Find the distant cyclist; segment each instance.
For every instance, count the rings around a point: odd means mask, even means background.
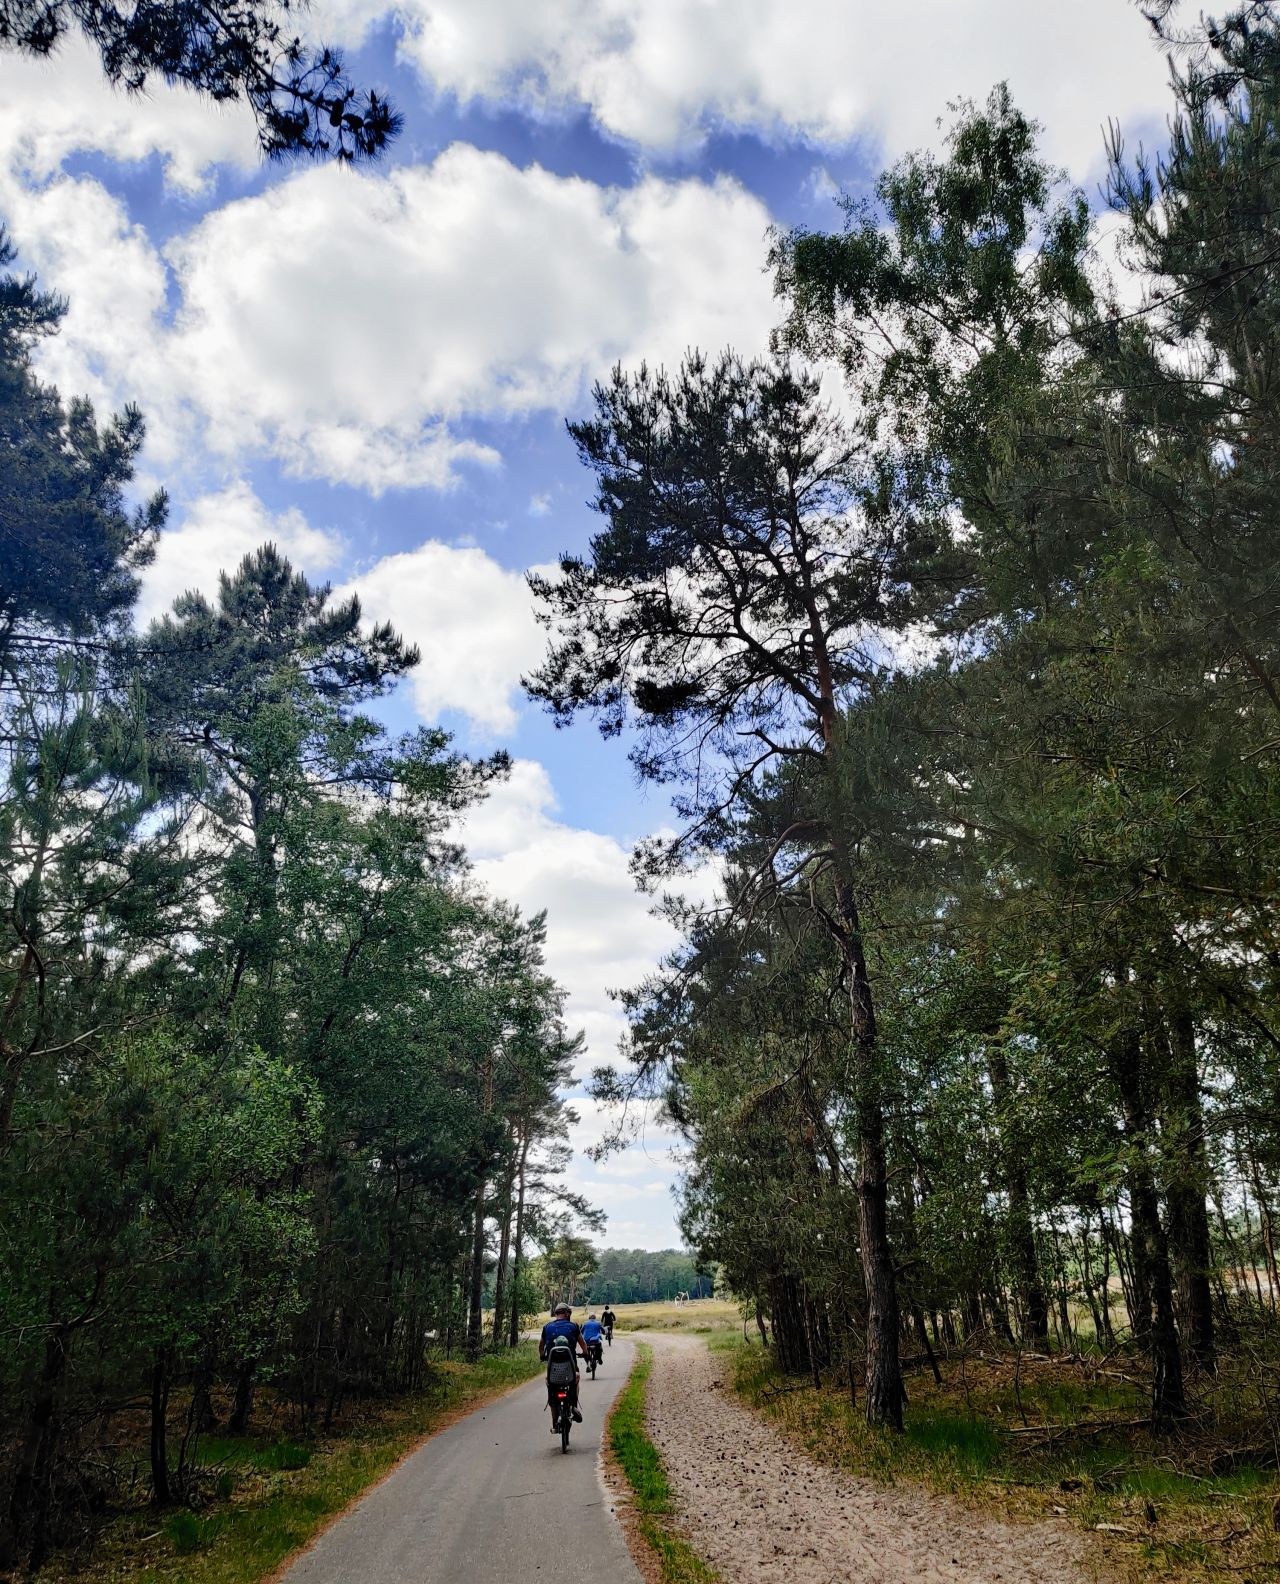
[[[574,1357],[574,1378],[572,1392],[572,1419],[581,1424],[582,1416],[577,1405],[579,1375],[576,1365],[576,1354],[580,1352],[585,1360],[587,1353],[581,1329],[571,1318],[572,1310],[570,1304],[562,1303],[555,1306],[552,1312],[553,1318],[543,1327],[539,1344],[539,1359],[546,1362],[551,1348],[561,1341],[567,1344]],[[554,1387],[548,1379],[548,1401],[555,1414]]]
[[[602,1338],[604,1334],[604,1327],[593,1313],[581,1327],[583,1340],[586,1344],[589,1354],[594,1356],[598,1365],[603,1362],[603,1349]]]
[[[601,1314],[600,1319],[607,1339],[611,1346],[612,1335],[616,1319],[616,1315],[607,1303]]]

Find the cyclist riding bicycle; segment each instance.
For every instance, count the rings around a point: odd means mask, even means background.
[[[572,1309],[568,1303],[560,1303],[552,1311],[553,1318],[543,1327],[539,1344],[539,1358],[544,1362],[548,1361],[551,1350],[559,1344],[568,1347],[574,1361],[571,1406],[572,1419],[576,1422],[583,1422],[577,1403],[579,1377],[576,1355],[580,1352],[585,1360],[587,1352],[580,1327],[571,1320]],[[553,1414],[552,1432],[556,1433],[556,1385],[547,1377],[548,1402]]]
[[[593,1354],[598,1364],[603,1362],[603,1343],[604,1327],[593,1313],[581,1327],[583,1339],[587,1346],[589,1356]]]
[[[607,1303],[600,1316],[600,1321],[611,1344],[612,1334],[617,1317]]]

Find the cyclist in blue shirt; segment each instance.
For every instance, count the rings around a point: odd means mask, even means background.
[[[572,1309],[567,1303],[561,1303],[552,1310],[553,1318],[543,1327],[539,1344],[539,1358],[545,1362],[549,1351],[556,1341],[564,1339],[574,1354],[575,1372],[573,1391],[572,1418],[577,1422],[582,1423],[582,1416],[577,1405],[578,1373],[576,1366],[576,1355],[580,1352],[585,1359],[587,1355],[582,1329],[571,1319]],[[551,1394],[553,1389],[548,1380],[548,1401],[552,1402]]]
[[[603,1348],[602,1341],[604,1330],[603,1326],[593,1313],[582,1326],[582,1336],[589,1352],[594,1352],[598,1363],[603,1362]]]

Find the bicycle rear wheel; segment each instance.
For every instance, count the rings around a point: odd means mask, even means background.
[[[561,1431],[562,1453],[568,1454],[571,1422],[571,1414],[567,1407],[561,1415]]]

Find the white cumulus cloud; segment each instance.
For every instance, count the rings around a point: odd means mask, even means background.
[[[213,167],[222,164],[242,169],[255,169],[260,158],[253,118],[243,104],[217,105],[190,90],[155,81],[143,94],[129,95],[105,81],[99,54],[78,32],[73,32],[50,59],[34,59],[7,52],[0,59],[0,156],[11,169],[41,180],[54,174],[71,154],[98,150],[121,162],[137,162],[155,154],[163,160],[167,185],[187,194],[204,189]]]
[[[521,675],[539,661],[545,640],[534,619],[530,595],[522,574],[505,569],[482,549],[428,541],[414,550],[387,556],[350,581],[340,593],[357,592],[369,617],[387,621],[422,650],[422,660],[412,675],[416,709],[425,720],[435,720],[444,709],[460,710],[483,734],[509,732],[516,723],[515,701]]]
[[[556,818],[556,796],[546,769],[536,761],[522,759],[515,762],[510,778],[468,815],[461,834],[473,859],[476,876],[494,894],[516,902],[528,913],[547,910],[547,961],[554,976],[569,991],[569,1024],[586,1029],[589,1050],[586,1067],[612,1061],[626,1023],[607,991],[632,986],[652,972],[660,957],[676,944],[677,934],[667,921],[651,914],[652,900],[638,893],[628,869],[629,849],[615,837],[568,825]]]
[[[934,141],[936,120],[958,96],[984,98],[994,82],[1007,79],[1020,102],[1045,123],[1047,152],[1080,178],[1099,164],[1102,125],[1109,115],[1144,124],[1165,110],[1167,69],[1140,11],[1113,0],[921,0],[906,13],[872,0],[538,0],[402,0],[395,10],[406,31],[402,47],[430,82],[461,99],[511,103],[543,115],[586,107],[603,131],[653,150],[674,151],[718,130],[751,131],[833,145],[864,138],[892,153]]]
[[[607,991],[637,984],[678,941],[672,925],[651,913],[652,900],[638,893],[628,869],[629,848],[614,837],[567,824],[556,818],[556,795],[546,768],[534,760],[516,760],[510,778],[466,817],[461,833],[481,884],[530,913],[547,911],[547,967],[568,992],[566,1015],[569,1026],[587,1034],[581,1073],[615,1060],[626,1022]],[[578,1119],[569,1132],[575,1155],[568,1181],[611,1215],[606,1240],[655,1247],[678,1246],[671,1189],[678,1171],[678,1136],[660,1123],[654,1104],[637,1103],[626,1114],[626,1147],[597,1163],[586,1158],[586,1151],[614,1133],[620,1118],[591,1098],[572,1099]]]
[[[762,348],[774,313],[769,284],[759,269],[768,214],[762,203],[732,180],[645,180],[625,190],[564,177],[459,143],[429,164],[376,174],[321,167],[297,172],[266,192],[220,206],[159,253],[118,200],[92,179],[61,177],[37,189],[0,174],[0,198],[29,263],[73,302],[63,333],[48,348],[47,372],[67,391],[87,390],[106,403],[140,399],[151,422],[153,466],[181,468],[197,443],[216,459],[266,451],[293,473],[367,488],[448,487],[462,464],[497,464],[494,446],[463,432],[468,421],[572,410],[615,360],[673,361],[690,346]]]
[[[154,561],[144,574],[136,619],[141,626],[168,610],[177,596],[190,590],[199,590],[212,599],[216,596],[220,571],[233,572],[244,557],[266,542],[273,542],[297,568],[313,578],[335,567],[344,550],[343,538],[331,531],[313,527],[296,508],[272,514],[247,484],[239,480],[219,491],[197,498],[161,536]]]
[[[183,294],[172,337],[183,365],[201,370],[198,392],[215,442],[228,449],[259,433],[296,471],[377,487],[447,483],[462,460],[494,461],[492,450],[457,438],[451,426],[468,417],[502,418],[571,408],[615,359],[677,358],[690,343],[762,345],[774,313],[769,288],[758,269],[768,215],[761,203],[732,181],[644,181],[632,189],[608,189],[457,144],[427,165],[371,176],[334,169],[304,171],[264,195],[225,205],[168,249]]]

